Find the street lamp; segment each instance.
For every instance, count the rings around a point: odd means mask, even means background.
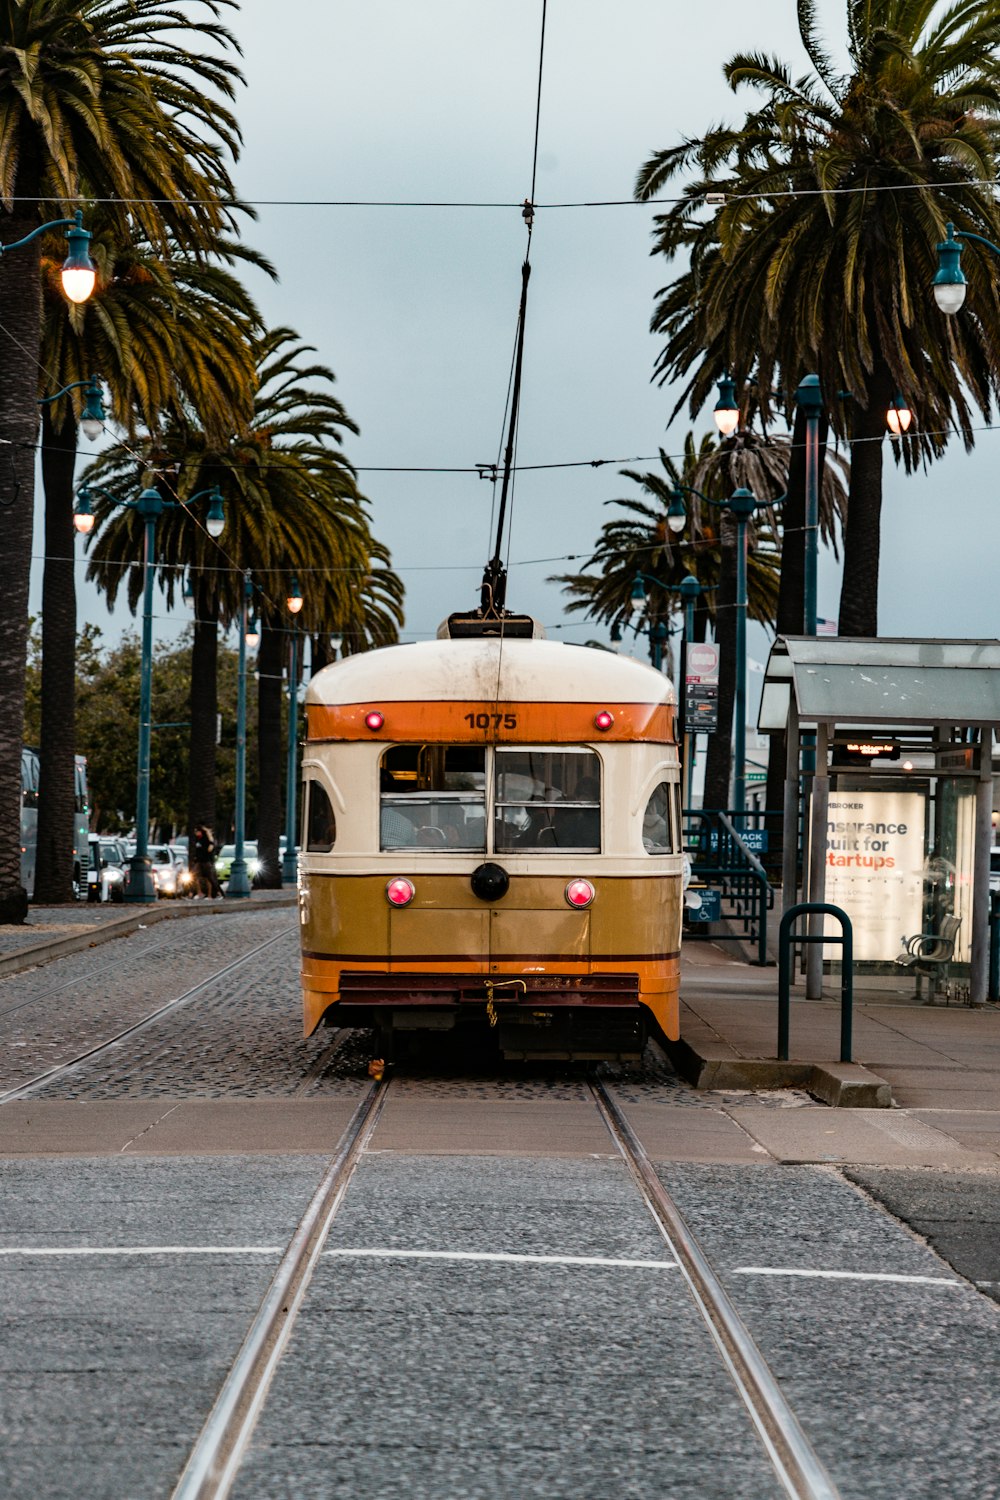
[[[746,736],[747,658],[746,645],[747,590],[747,524],[757,511],[757,502],[752,492],[744,487],[739,488],[726,501],[715,500],[690,486],[682,485],[675,490],[695,495],[704,503],[733,515],[737,526],[736,573],[736,681],[734,712],[734,784],[733,807],[736,815],[743,815],[746,805]]]
[[[61,280],[64,292],[70,301],[79,304],[85,302],[93,291],[96,280],[96,271],[87,249],[92,234],[82,228],[82,210],[77,210],[73,218],[63,218],[47,222],[19,240],[6,245],[0,244],[0,256],[22,248],[50,230],[62,227],[68,227],[67,237],[69,253],[61,269]]]
[[[735,383],[728,374],[724,374],[717,383],[719,395],[713,411],[713,417],[719,431],[723,438],[729,438],[738,428],[740,414],[735,392]]]
[[[290,657],[288,683],[288,733],[286,787],[286,842],[282,865],[282,884],[294,884],[297,879],[296,826],[297,820],[297,744],[298,722],[298,631],[294,619],[303,607],[303,598],[297,577],[293,574],[286,603],[293,620],[290,633]]]
[[[165,502],[156,489],[149,486],[134,500],[123,500],[103,488],[98,491],[112,504],[135,510],[142,520],[144,532],[143,557],[143,615],[140,668],[139,730],[137,764],[136,851],[130,863],[130,875],[125,897],[126,901],[150,903],[157,898],[148,853],[151,728],[152,634],[153,581],[156,520],[165,509],[186,508],[196,501],[208,496],[212,510],[217,512],[217,528],[213,534],[218,536],[224,524],[221,495],[217,486],[196,493],[183,502]],[[74,526],[84,535],[91,530],[94,522],[91,501],[94,490],[84,485],[80,490],[74,512]]]
[[[84,436],[90,441],[94,441],[100,436],[104,429],[106,418],[102,389],[99,376],[95,374],[88,379],[70,383],[54,394],[39,400],[39,405],[48,405],[75,389],[82,389],[84,393],[84,405],[79,424]]]
[[[1000,252],[992,242],[972,233],[960,231],[956,234],[954,224],[949,221],[946,225],[946,240],[937,244],[939,265],[932,284],[934,298],[941,311],[948,315],[954,315],[962,308],[966,293],[966,279],[960,265],[962,246],[959,239],[973,239],[985,244],[998,253]]]
[[[239,621],[235,783],[234,856],[227,885],[227,898],[249,898],[251,890],[244,853],[245,821],[246,742],[246,651],[250,638],[248,611],[254,588],[249,571],[244,575],[244,587]]]

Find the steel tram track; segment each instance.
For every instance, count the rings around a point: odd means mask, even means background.
[[[389,1077],[372,1084],[356,1109],[295,1232],[171,1496],[171,1500],[221,1500],[229,1494],[273,1377],[293,1330],[315,1266],[359,1160],[376,1127],[390,1084]]]
[[[616,1100],[601,1079],[591,1079],[590,1086],[597,1107],[683,1275],[697,1307],[745,1405],[786,1494],[794,1500],[839,1500],[839,1493],[813,1449],[776,1380],[674,1200],[661,1183],[646,1152]]]
[[[356,1109],[295,1232],[171,1496],[171,1500],[226,1500],[233,1486],[278,1365],[289,1342],[314,1269],[357,1166],[377,1126],[391,1081],[391,1075],[372,1085]],[[696,1306],[746,1408],[781,1485],[791,1500],[840,1500],[839,1492],[816,1454],[773,1375],[673,1199],[658,1179],[645,1149],[619,1105],[603,1082],[592,1079],[589,1085],[596,1106],[686,1282]]]
[[[141,1019],[64,1062],[54,1065],[14,1088],[0,1092],[0,1105],[14,1102],[30,1096],[35,1090],[68,1074],[85,1063],[109,1051],[122,1041],[144,1030],[169,1013],[176,1011],[195,1000],[220,979],[237,971],[275,943],[286,940],[293,929],[289,928],[267,939],[237,959],[223,966],[180,995],[158,1007]]]
[[[29,1006],[41,1003],[68,989],[80,989],[82,984],[89,985],[93,979],[116,969],[134,965],[135,961],[160,951],[169,946],[169,938],[165,936],[138,950],[132,950],[94,968],[82,982],[79,977],[61,982],[25,999],[0,1009],[0,1021]],[[22,970],[5,977],[16,978],[31,970]]]

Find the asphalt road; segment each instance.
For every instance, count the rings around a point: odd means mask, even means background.
[[[412,1497],[416,1500],[543,1496],[766,1500],[780,1492],[769,1463],[658,1230],[614,1150],[580,1075],[553,1069],[459,1069],[403,1071],[337,1218],[236,1485],[240,1500]],[[325,1060],[331,1037],[300,1038],[293,932],[187,1006],[0,1116],[0,1496],[23,1500],[166,1500],[355,1098],[365,1089],[364,1039]],[[711,1097],[652,1067],[619,1081],[622,1100],[654,1147],[657,1164],[846,1500],[987,1500],[1000,1494],[1000,1177],[977,1173],[834,1163],[836,1114],[795,1095]],[[262,913],[161,928],[0,983],[0,1091],[140,1016],[280,930],[288,914]],[[795,1122],[808,1123],[823,1154],[799,1166],[775,1156]],[[907,1111],[892,1111],[896,1150],[907,1149]]]

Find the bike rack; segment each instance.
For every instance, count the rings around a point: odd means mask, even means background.
[[[840,907],[826,903],[805,902],[794,905],[782,916],[779,928],[778,1048],[777,1058],[788,1061],[789,1051],[791,963],[790,952],[793,939],[792,928],[800,915],[821,914],[833,915],[841,923],[840,936],[830,936],[823,933],[800,935],[793,941],[807,943],[838,943],[842,945],[840,1062],[852,1062],[853,984],[853,931],[850,919]]]

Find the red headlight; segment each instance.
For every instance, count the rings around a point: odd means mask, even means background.
[[[589,906],[595,898],[595,889],[589,881],[581,878],[570,881],[565,888],[565,897],[569,905],[578,908]]]
[[[365,725],[371,731],[377,731],[382,728],[384,721],[384,716],[379,710],[372,710],[365,715]]]
[[[609,711],[605,710],[599,712],[595,717],[595,725],[598,730],[602,732],[608,731],[614,725],[614,717]]]
[[[386,896],[390,904],[399,907],[405,906],[413,900],[415,893],[415,888],[409,880],[398,876],[388,882],[386,888]]]

